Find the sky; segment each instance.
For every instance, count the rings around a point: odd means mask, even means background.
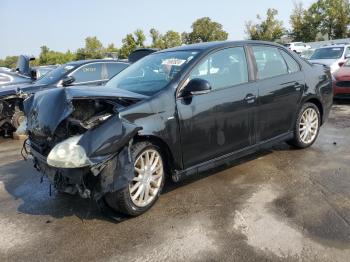
[[[37,56],[40,52],[40,46],[46,45],[52,50],[59,51],[74,50],[84,46],[84,39],[89,36],[96,36],[105,46],[110,43],[114,43],[117,47],[121,46],[121,41],[127,33],[133,32],[137,29],[143,29],[149,39],[149,30],[154,27],[162,33],[171,30],[182,32],[191,30],[191,25],[196,19],[207,16],[223,25],[224,29],[229,33],[229,40],[241,40],[246,38],[245,32],[245,22],[256,19],[256,14],[265,15],[268,8],[276,8],[279,13],[278,18],[283,21],[285,27],[289,28],[289,18],[295,1],[303,3],[305,8],[316,0],[202,0],[198,1],[192,0],[177,0],[173,1],[161,0],[134,1],[104,0],[58,0],[54,1],[44,0],[0,0],[0,22],[1,26],[0,43],[0,58],[10,55],[28,54]]]

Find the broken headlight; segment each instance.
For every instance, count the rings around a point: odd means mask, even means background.
[[[74,136],[56,145],[51,151],[48,156],[47,161],[48,165],[59,168],[77,168],[84,167],[90,165],[90,160],[89,160],[83,147],[82,148],[78,143],[82,136]]]

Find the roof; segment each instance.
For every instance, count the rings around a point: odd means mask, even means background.
[[[81,60],[68,62],[67,65],[80,65],[92,63],[99,62],[107,62],[122,63],[124,64],[128,62],[123,61],[107,59],[91,59],[89,60]]]
[[[273,45],[281,47],[281,45],[276,43],[264,41],[249,40],[246,40],[242,41],[221,41],[209,42],[193,44],[189,45],[185,45],[168,49],[166,49],[159,52],[177,51],[196,50],[200,50],[202,51],[215,49],[224,47],[228,47],[237,45],[254,44],[266,44]]]

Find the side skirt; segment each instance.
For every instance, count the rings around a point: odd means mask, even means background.
[[[172,180],[175,182],[181,181],[191,176],[222,165],[230,161],[240,158],[261,150],[270,148],[274,145],[288,140],[293,138],[293,132],[289,132],[284,134],[283,134],[276,137],[259,143],[255,145],[249,146],[239,150],[230,153],[210,160],[196,165],[186,169],[182,170],[175,170],[172,176]]]

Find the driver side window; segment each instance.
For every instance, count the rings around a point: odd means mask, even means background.
[[[206,80],[210,83],[213,90],[220,89],[248,82],[248,74],[247,63],[244,48],[242,47],[236,47],[234,48],[228,48],[217,52],[210,55],[194,68],[189,78],[189,80],[197,78]]]

